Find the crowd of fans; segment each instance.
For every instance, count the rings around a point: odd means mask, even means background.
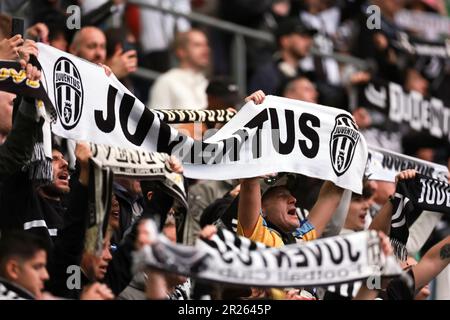
[[[263,102],[266,95],[275,95],[342,109],[350,112],[369,144],[450,167],[450,144],[446,141],[392,122],[376,111],[359,104],[355,97],[358,88],[376,80],[399,83],[406,92],[415,91],[423,96],[441,99],[445,106],[450,106],[449,86],[450,76],[449,59],[415,55],[393,46],[397,32],[406,31],[397,23],[396,15],[403,10],[428,13],[443,18],[450,14],[450,2],[441,0],[164,0],[147,0],[149,4],[159,5],[185,13],[198,12],[273,35],[274,42],[246,38],[247,70],[239,70],[246,75],[248,92],[243,92],[231,79],[233,38],[229,33],[123,0],[99,1],[58,1],[35,0],[31,1],[0,1],[0,60],[19,60],[30,79],[40,79],[40,72],[30,64],[30,55],[39,56],[36,42],[40,41],[109,69],[130,91],[150,109],[240,109],[244,101]],[[185,180],[188,187],[187,207],[180,205],[159,183],[115,178],[107,231],[100,254],[85,250],[90,175],[88,161],[91,156],[89,147],[80,141],[71,155],[66,141],[55,138],[52,153],[53,181],[47,185],[36,185],[22,169],[29,161],[41,122],[37,118],[33,100],[0,91],[0,298],[23,299],[196,299],[206,296],[211,298],[298,299],[374,299],[380,296],[386,299],[426,299],[430,294],[428,284],[444,270],[438,282],[441,297],[450,298],[450,255],[442,256],[442,248],[449,246],[450,220],[445,216],[432,217],[433,221],[421,221],[430,231],[421,233],[403,266],[415,279],[412,294],[399,283],[389,283],[383,293],[363,287],[345,292],[306,289],[286,290],[235,289],[198,283],[182,276],[151,270],[133,275],[131,253],[144,245],[142,220],[161,216],[160,229],[171,241],[192,246],[199,236],[207,238],[215,233],[214,225],[232,230],[240,235],[273,247],[370,229],[389,235],[392,207],[389,197],[395,192],[395,183],[365,179],[363,195],[349,194],[332,183],[299,175],[288,175],[290,181],[267,187],[262,177],[221,181]],[[29,27],[24,37],[11,34],[11,14],[21,13]],[[69,29],[66,23],[70,14],[67,8],[73,4],[81,6],[81,29]],[[369,28],[367,8],[373,4],[380,9],[380,28]],[[67,284],[69,266],[80,266],[80,285],[71,289]],[[154,81],[135,76],[139,67],[162,73]],[[365,65],[336,61],[335,52],[364,60]],[[181,176],[184,169],[175,158],[168,165]],[[412,179],[416,172],[408,170],[398,174],[397,180]],[[192,125],[184,124],[176,127],[194,137]],[[450,34],[436,36],[444,45]],[[420,40],[420,30],[406,30]],[[389,255],[392,251],[387,241],[382,250]],[[202,132],[215,124],[204,123]],[[76,166],[70,163],[69,158],[76,158]]]

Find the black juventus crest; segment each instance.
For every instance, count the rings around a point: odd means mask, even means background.
[[[61,125],[67,130],[74,128],[78,123],[81,117],[83,104],[83,89],[80,74],[75,65],[68,59],[63,57],[62,57],[56,61],[53,74],[54,76],[54,91],[56,108]]]
[[[341,176],[347,171],[351,164],[360,136],[359,132],[356,125],[351,117],[345,114],[340,114],[335,119],[335,125],[330,138],[330,157],[333,169],[337,176]]]

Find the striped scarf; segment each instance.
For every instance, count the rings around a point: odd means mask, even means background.
[[[409,228],[412,224],[423,211],[438,212],[446,214],[450,214],[450,186],[445,182],[419,174],[416,174],[414,179],[403,180],[398,182],[395,194],[391,201],[393,206],[393,213],[391,221],[391,227],[390,238],[396,255],[400,260],[405,261],[407,257],[406,245],[409,235]]]

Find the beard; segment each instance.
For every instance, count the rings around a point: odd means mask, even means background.
[[[298,60],[300,60],[304,58],[308,55],[309,52],[310,51],[305,48],[297,48],[292,46],[292,47],[289,48],[289,52],[291,56]]]
[[[66,190],[61,188],[59,188],[53,184],[52,184],[50,185],[49,185],[41,187],[41,190],[46,196],[51,197],[60,197],[70,192],[70,189]]]

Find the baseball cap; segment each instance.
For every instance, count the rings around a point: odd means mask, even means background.
[[[296,178],[294,174],[284,173],[278,173],[276,176],[272,177],[265,178],[260,180],[261,193],[262,199],[268,192],[268,191],[276,187],[284,186],[291,191],[294,188],[295,184],[295,180]]]
[[[206,93],[214,95],[219,96],[230,94],[235,94],[239,92],[238,87],[235,83],[233,83],[230,79],[222,77],[216,77],[218,78],[214,78],[210,81],[206,90]]]
[[[239,92],[239,87],[233,82],[229,79],[225,77],[216,77],[210,81],[206,90],[207,95],[217,97],[223,100],[225,104],[229,107],[234,106],[242,102],[243,98]]]
[[[312,37],[313,36],[317,33],[317,30],[307,25],[299,18],[286,18],[279,23],[278,27],[275,32],[275,36],[278,41],[282,36],[289,35],[295,33],[303,35],[308,35]]]

